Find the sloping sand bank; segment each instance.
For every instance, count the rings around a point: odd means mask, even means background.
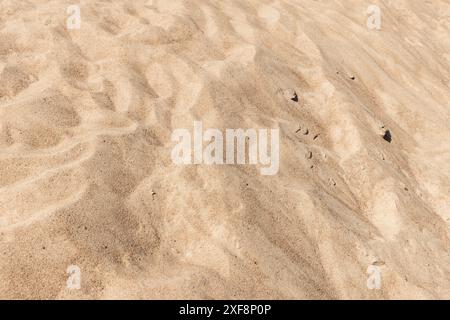
[[[2,1],[0,7],[0,298],[54,299],[111,298],[210,298],[345,299],[450,298],[450,3],[443,0],[424,1],[416,0],[376,1],[381,10],[381,30],[367,28],[367,1],[148,0],[78,1],[81,12],[81,29],[67,29],[67,9],[71,2],[59,0]],[[194,121],[202,121],[204,128],[278,128],[280,132],[280,167],[277,175],[261,176],[258,166],[220,165],[175,166],[171,159],[171,134],[177,127],[192,130]],[[366,269],[373,264],[382,272],[380,290],[368,290]],[[67,288],[68,266],[78,266],[82,276],[80,290]],[[391,142],[382,138],[389,129]]]

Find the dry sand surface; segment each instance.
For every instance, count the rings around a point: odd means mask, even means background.
[[[144,0],[74,1],[81,9],[81,29],[67,29],[67,7],[75,3],[63,0],[1,0],[0,5],[0,299],[162,298],[347,299],[450,298],[450,2],[446,0],[339,0],[284,0],[272,1],[240,0]],[[205,128],[280,128],[280,169],[275,176],[261,176],[257,165],[173,165],[171,133],[178,127],[192,130],[194,121],[202,121]],[[381,31],[367,28],[367,7],[372,3],[381,7]],[[81,289],[66,288],[67,268],[73,264],[81,269]],[[367,289],[367,267],[377,265],[382,277],[380,290]],[[393,137],[390,143],[382,138],[387,129]],[[299,101],[290,100],[295,90]]]

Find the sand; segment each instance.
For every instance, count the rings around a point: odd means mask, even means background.
[[[283,0],[272,1],[150,0],[124,1],[2,0],[0,8],[0,299],[381,299],[450,299],[450,3],[445,0],[422,1],[418,0],[371,1],[382,10],[381,30],[367,28],[367,1]],[[280,169],[275,176],[262,176],[257,165],[173,165],[171,133],[178,128],[192,129],[194,121],[202,121],[204,128],[276,128],[280,130]],[[81,9],[81,29],[67,29],[67,7],[75,2]],[[381,288],[372,290],[367,287],[368,266],[376,266],[381,272]],[[67,287],[68,269],[73,264],[81,271],[80,289]],[[392,141],[382,139],[388,129]]]

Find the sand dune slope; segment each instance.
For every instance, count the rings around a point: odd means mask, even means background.
[[[372,1],[382,9],[382,30],[367,29],[367,1],[232,0],[228,1],[196,0],[77,1],[81,9],[81,29],[69,30],[66,26],[68,0],[1,1],[0,10],[0,298],[100,299],[109,298],[208,298],[345,299],[450,298],[450,3],[444,0],[424,1],[414,0]],[[261,176],[258,166],[176,166],[171,159],[171,132],[178,128],[192,129],[194,121],[202,121],[204,128],[280,128],[280,167],[277,175]],[[81,290],[71,290],[66,287],[68,265],[80,266]],[[383,279],[380,290],[367,289],[368,266],[378,265]],[[390,143],[382,139],[387,129],[393,137]],[[295,90],[299,101],[289,99]]]

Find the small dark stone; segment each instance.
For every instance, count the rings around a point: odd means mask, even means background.
[[[298,96],[296,93],[297,92],[294,92],[293,97],[291,99],[292,101],[297,102],[299,101]]]
[[[354,80],[356,79],[356,78],[354,76],[349,79]]]
[[[392,136],[390,131],[388,130],[386,130],[383,136],[383,139],[388,142],[391,143],[392,141]]]

